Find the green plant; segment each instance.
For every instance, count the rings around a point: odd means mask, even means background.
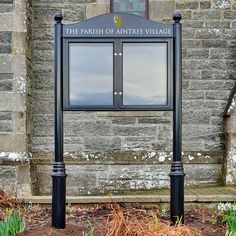
[[[4,221],[0,221],[0,235],[3,236],[14,236],[18,234],[23,232],[25,227],[25,223],[23,219],[21,217],[19,213],[20,212],[14,212],[13,210],[9,210],[8,209],[6,219],[5,217]]]
[[[183,224],[183,220],[182,222],[183,219],[183,216],[179,217],[177,215],[177,218],[175,222],[175,226]]]
[[[153,225],[158,225],[159,221],[159,220],[156,214],[152,211],[151,210],[152,220]]]
[[[94,236],[94,227],[88,219],[89,229],[89,231],[87,232],[82,231],[84,232],[82,232],[82,236]]]
[[[226,236],[236,236],[236,205],[234,204],[228,203],[224,204],[220,203],[218,206],[218,210],[222,213],[222,222],[226,224],[227,229],[225,235]]]
[[[217,219],[213,218],[210,220],[210,224],[212,225],[216,225],[217,223]]]

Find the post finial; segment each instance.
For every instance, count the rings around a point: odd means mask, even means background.
[[[54,15],[54,19],[57,23],[61,23],[61,22],[63,18],[62,13],[60,12],[56,12]]]
[[[182,17],[181,13],[177,12],[176,12],[173,17],[173,19],[175,23],[179,23],[182,18]]]

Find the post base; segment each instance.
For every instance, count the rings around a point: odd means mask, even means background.
[[[172,162],[171,167],[171,173],[169,174],[170,178],[170,217],[173,224],[177,223],[181,221],[181,223],[184,223],[184,177],[185,175],[182,162],[178,161],[174,162]]]
[[[65,228],[65,218],[66,198],[66,179],[65,166],[63,162],[54,162],[53,166],[52,183],[52,227],[59,229],[61,229]]]

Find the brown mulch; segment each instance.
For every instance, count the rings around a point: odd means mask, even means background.
[[[130,204],[126,205],[110,204],[103,204],[88,206],[80,205],[76,204],[72,205],[67,205],[66,214],[66,229],[56,229],[51,227],[51,206],[44,206],[24,204],[19,203],[16,198],[11,196],[4,191],[0,191],[0,219],[4,219],[6,211],[8,208],[19,210],[26,223],[26,228],[24,233],[20,234],[22,236],[61,236],[65,235],[72,236],[82,236],[84,232],[84,236],[171,236],[225,236],[225,225],[222,224],[220,215],[216,212],[209,212],[207,208],[193,209],[190,211],[185,211],[185,224],[181,225],[171,226],[168,212],[161,212],[156,208],[150,208],[141,204]],[[87,234],[91,228],[91,224],[94,231],[91,235]]]

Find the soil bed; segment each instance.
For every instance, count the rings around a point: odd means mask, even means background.
[[[0,190],[0,220],[4,220],[8,209],[19,211],[26,224],[25,231],[20,236],[64,236],[62,235],[70,236],[224,236],[226,230],[225,226],[221,221],[221,217],[217,211],[209,213],[208,208],[196,208],[189,211],[185,211],[185,225],[179,224],[172,226],[169,220],[169,212],[162,212],[155,208],[154,207],[150,208],[141,204],[118,204],[114,203],[108,204],[102,204],[89,206],[75,204],[66,206],[66,229],[56,229],[51,227],[51,206],[43,206],[18,203],[17,199],[5,192]],[[90,235],[89,232],[93,231]]]
[[[83,232],[89,232],[90,228],[90,224],[92,224],[94,229],[94,236],[104,236],[109,235],[107,232],[108,222],[112,221],[111,217],[114,210],[114,206],[109,204],[105,205],[100,204],[94,207],[87,208],[79,205],[68,206],[66,215],[67,221],[66,228],[58,230],[51,227],[51,209],[48,207],[40,207],[36,210],[32,208],[31,217],[27,221],[26,226],[26,230],[21,236],[28,236],[37,235],[40,236],[60,236],[64,235],[77,236],[83,235]],[[185,234],[186,236],[190,235],[215,236],[225,236],[225,225],[221,223],[220,216],[215,213],[209,213],[207,209],[200,209],[194,209],[185,212],[185,226],[190,229],[194,233]],[[125,217],[130,217],[132,222],[132,218],[138,219],[142,222],[147,215],[156,214],[159,222],[164,222],[169,224],[169,212],[161,213],[155,208],[147,208],[139,204],[133,204],[135,205],[124,206],[119,209],[123,213]],[[169,233],[163,234],[155,234],[158,235],[171,235],[175,236],[176,235],[173,231],[173,234]],[[122,233],[114,234],[114,236],[124,236]],[[136,234],[126,234],[131,236]]]

